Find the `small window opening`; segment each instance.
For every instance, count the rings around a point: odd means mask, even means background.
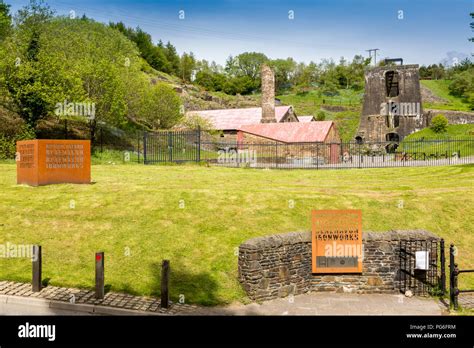
[[[387,98],[388,97],[397,97],[399,94],[399,77],[398,72],[394,71],[387,71],[385,75],[386,91]]]

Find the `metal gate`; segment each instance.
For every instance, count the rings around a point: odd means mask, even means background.
[[[192,130],[190,131],[177,131],[149,132],[145,132],[143,136],[143,146],[144,164],[148,164],[170,162],[200,162],[200,130]]]
[[[445,279],[444,243],[437,240],[401,240],[399,243],[400,267],[399,280],[399,290],[404,293],[409,290],[415,295],[433,295],[438,291],[444,291],[443,279]],[[441,269],[441,274],[437,273],[439,268]],[[425,264],[420,266],[420,261]]]

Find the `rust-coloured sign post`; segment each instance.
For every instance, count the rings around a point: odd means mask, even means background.
[[[363,252],[362,245],[362,214],[360,210],[314,210],[312,213],[312,273],[361,273]]]
[[[104,281],[104,252],[97,252],[95,255],[95,297],[98,299],[103,299],[105,294]]]
[[[62,183],[90,183],[91,179],[90,156],[91,151],[89,140],[28,140],[17,142],[17,151],[16,155],[17,167],[17,183],[35,186]]]

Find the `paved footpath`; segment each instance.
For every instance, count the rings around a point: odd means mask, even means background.
[[[416,297],[408,298],[402,295],[394,294],[361,294],[327,293],[312,293],[268,301],[261,304],[253,303],[247,305],[241,304],[235,304],[226,306],[208,307],[175,303],[168,309],[160,308],[159,299],[115,293],[107,293],[104,299],[98,300],[94,298],[94,291],[74,289],[49,286],[36,293],[31,292],[31,284],[6,281],[0,281],[0,315],[133,315],[440,315],[447,314],[446,308],[437,299]],[[70,302],[74,297],[74,303]]]
[[[446,308],[438,301],[434,299],[417,297],[408,298],[402,295],[384,294],[355,294],[333,293],[311,293],[295,296],[292,298],[284,298],[267,301],[260,304],[254,303],[247,305],[232,305],[224,307],[214,307],[206,310],[202,314],[228,315],[345,315],[440,315],[447,314]]]

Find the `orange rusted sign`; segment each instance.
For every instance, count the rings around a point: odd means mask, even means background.
[[[312,273],[361,273],[363,252],[362,247],[362,215],[361,210],[314,210],[312,213]]]
[[[90,140],[27,140],[17,142],[17,151],[16,155],[17,167],[17,183],[35,186],[60,183],[90,183]]]

